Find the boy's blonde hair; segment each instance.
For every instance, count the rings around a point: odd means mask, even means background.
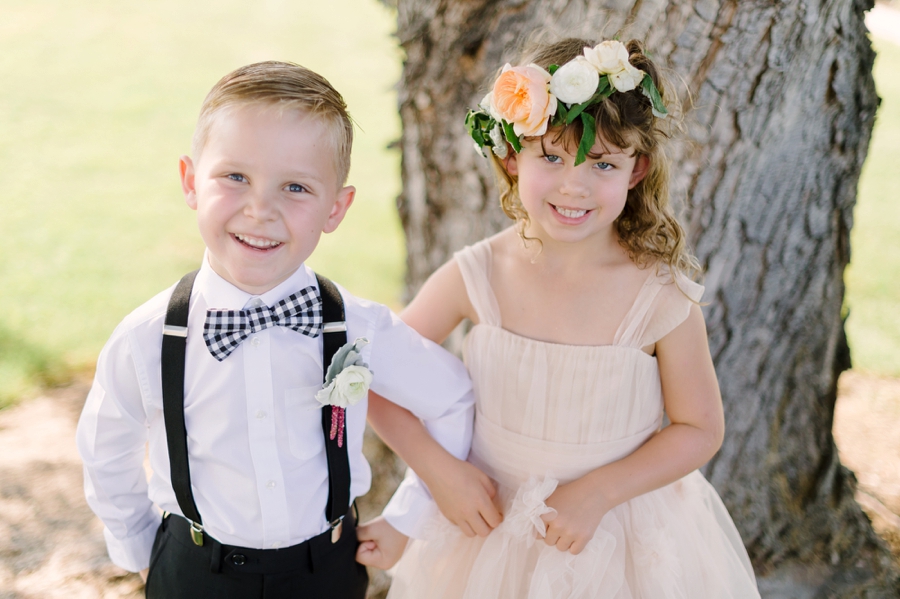
[[[653,115],[650,101],[643,95],[639,86],[632,91],[612,93],[607,99],[588,107],[585,111],[595,118],[598,138],[621,148],[632,148],[638,157],[643,155],[649,157],[649,168],[646,175],[628,194],[624,209],[614,224],[620,243],[634,262],[641,267],[654,263],[665,263],[673,273],[692,275],[699,271],[699,265],[687,247],[685,232],[675,216],[669,200],[669,160],[665,153],[664,144],[671,134],[666,128],[673,117],[663,120]],[[563,65],[583,54],[584,48],[597,46],[597,42],[582,39],[568,38],[555,43],[542,45],[528,52],[518,64],[534,63],[546,70],[551,65]],[[504,161],[491,152],[492,162],[500,190],[501,207],[508,216],[516,221],[523,236],[529,219],[518,195],[517,180],[506,171]],[[650,75],[662,98],[672,111],[672,102],[667,100],[665,83],[657,66],[645,55],[642,44],[635,39],[626,44],[631,65]],[[561,128],[551,129],[546,133],[556,142],[561,141],[573,154],[581,139],[583,128],[581,119],[575,119],[573,123]]]
[[[292,109],[303,111],[321,120],[329,132],[334,155],[337,178],[340,185],[345,185],[349,171],[353,134],[352,122],[343,98],[324,77],[302,66],[287,62],[267,61],[241,67],[226,75],[216,83],[203,102],[192,142],[193,159],[198,160],[207,141],[215,116],[224,109],[251,104],[271,105],[281,110]]]

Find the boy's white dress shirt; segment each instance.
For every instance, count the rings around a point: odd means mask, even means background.
[[[185,412],[193,494],[206,531],[224,544],[256,548],[289,547],[328,530],[324,512],[329,488],[319,403],[314,398],[323,380],[322,337],[312,338],[278,325],[250,336],[221,364],[209,352],[202,337],[207,308],[240,309],[274,303],[316,282],[314,273],[304,265],[283,283],[259,297],[241,291],[217,275],[204,259],[191,296],[186,355]],[[116,328],[99,357],[95,379],[78,426],[77,443],[83,460],[87,501],[105,525],[105,537],[112,562],[132,572],[147,568],[161,510],[181,514],[171,484],[163,414],[160,366],[162,329],[173,286],[134,311]],[[353,297],[343,290],[349,341],[365,336],[370,342],[361,352],[374,375],[371,389],[420,416],[434,437],[455,456],[465,459],[471,442],[474,401],[469,377],[462,363],[439,346],[418,336],[383,305]],[[424,518],[436,508],[419,479],[408,476],[385,513],[391,525],[410,536],[419,536]],[[351,501],[369,490],[372,473],[362,453],[367,401],[346,409],[346,432],[351,474]],[[148,440],[152,475],[148,485],[142,465]]]

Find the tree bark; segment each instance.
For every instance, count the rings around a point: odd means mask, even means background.
[[[850,366],[843,326],[843,273],[850,257],[849,236],[859,174],[867,149],[878,101],[871,73],[874,57],[862,19],[873,0],[808,0],[801,2],[714,0],[606,0],[399,0],[397,37],[406,53],[400,89],[403,194],[397,199],[408,247],[408,293],[413,294],[429,274],[458,249],[511,224],[500,211],[488,163],[476,153],[462,123],[466,108],[477,106],[497,68],[514,59],[519,41],[538,30],[551,37],[644,39],[652,55],[684,81],[678,92],[686,107],[686,139],[673,148],[675,203],[681,210],[694,248],[704,268],[710,344],[722,388],[728,430],[723,448],[704,470],[731,511],[765,587],[775,592],[779,584],[802,584],[820,597],[896,596],[900,583],[888,554],[854,500],[855,477],[840,464],[831,433],[838,374]]]

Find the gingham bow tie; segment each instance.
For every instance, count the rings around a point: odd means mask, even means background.
[[[204,339],[210,352],[218,361],[222,361],[240,345],[242,341],[252,334],[263,330],[271,326],[284,326],[311,337],[317,337],[323,329],[322,304],[316,286],[309,286],[269,307],[263,306],[242,310],[208,309],[204,328]]]

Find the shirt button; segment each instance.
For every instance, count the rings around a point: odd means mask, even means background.
[[[266,418],[267,415],[265,411],[260,410],[258,411],[257,411],[255,415],[257,419],[262,419]]]
[[[272,549],[278,549],[280,545],[280,544],[276,542],[277,543],[272,543],[271,546]]]
[[[254,308],[256,308],[262,306],[263,304],[262,300],[260,298],[256,298],[251,301],[250,306]]]
[[[251,339],[251,342],[250,342],[253,347],[257,347],[260,345],[260,341],[259,337],[255,337]]]
[[[276,482],[273,480],[271,480],[267,482],[266,487],[270,489],[274,489],[276,486]]]

